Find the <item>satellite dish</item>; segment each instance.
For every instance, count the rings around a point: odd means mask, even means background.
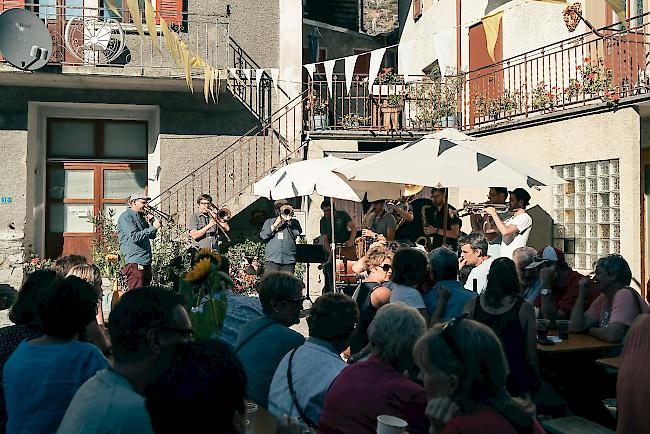
[[[37,70],[48,63],[52,49],[52,38],[46,26],[37,15],[30,11],[18,8],[14,8],[4,11],[0,16],[0,51],[9,64],[23,70]]]

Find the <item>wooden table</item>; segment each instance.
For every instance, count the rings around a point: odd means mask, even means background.
[[[589,335],[576,333],[570,333],[568,340],[552,345],[542,345],[538,343],[537,347],[539,352],[552,354],[575,352],[582,351],[602,350],[619,347],[623,344],[619,343],[609,343],[598,339]]]
[[[596,360],[596,364],[608,368],[619,370],[621,365],[621,357],[619,356],[620,357],[615,357],[599,359]]]

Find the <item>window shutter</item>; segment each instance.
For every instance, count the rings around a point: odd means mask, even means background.
[[[422,0],[412,0],[413,10],[413,18],[416,22],[422,15]]]
[[[166,20],[169,25],[174,24],[183,27],[182,18],[183,20],[183,0],[156,0],[156,9],[162,17]],[[159,24],[159,17],[157,14],[157,24]]]
[[[25,2],[25,0],[0,0],[0,11],[7,10],[13,8],[24,8]]]

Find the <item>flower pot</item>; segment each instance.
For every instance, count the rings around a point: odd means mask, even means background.
[[[383,116],[383,126],[386,131],[393,130],[397,130],[399,125],[399,116],[402,110],[402,106],[381,106],[381,112]]]
[[[317,130],[322,130],[326,129],[328,125],[327,120],[327,115],[325,114],[316,114],[313,116],[314,122],[314,129]]]
[[[451,116],[441,117],[439,120],[439,126],[442,128],[451,128],[455,127],[455,117],[456,116],[452,115]]]

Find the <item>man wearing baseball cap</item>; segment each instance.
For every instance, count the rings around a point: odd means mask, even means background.
[[[518,248],[526,245],[532,228],[532,218],[524,210],[529,204],[531,196],[527,191],[522,188],[517,188],[509,192],[509,201],[508,206],[513,215],[503,222],[494,207],[486,207],[485,212],[491,216],[495,224],[497,230],[501,235],[502,239],[500,249],[500,256],[512,259],[513,252]]]
[[[125,265],[120,271],[126,275],[128,290],[151,285],[152,273],[151,267],[152,255],[150,240],[155,238],[158,230],[161,226],[161,220],[155,219],[152,226],[144,216],[147,203],[152,199],[143,194],[135,194],[129,198],[129,208],[119,216],[117,228],[120,244],[120,248],[125,260]]]
[[[550,320],[550,325],[554,326],[556,320],[568,320],[579,293],[580,280],[586,277],[573,269],[566,263],[563,251],[552,246],[547,246],[538,251],[537,257],[527,268],[538,268],[541,290],[539,296],[535,302],[535,306],[541,308],[541,317]],[[591,281],[587,299],[585,305],[585,309],[597,297],[598,293],[595,284]]]

